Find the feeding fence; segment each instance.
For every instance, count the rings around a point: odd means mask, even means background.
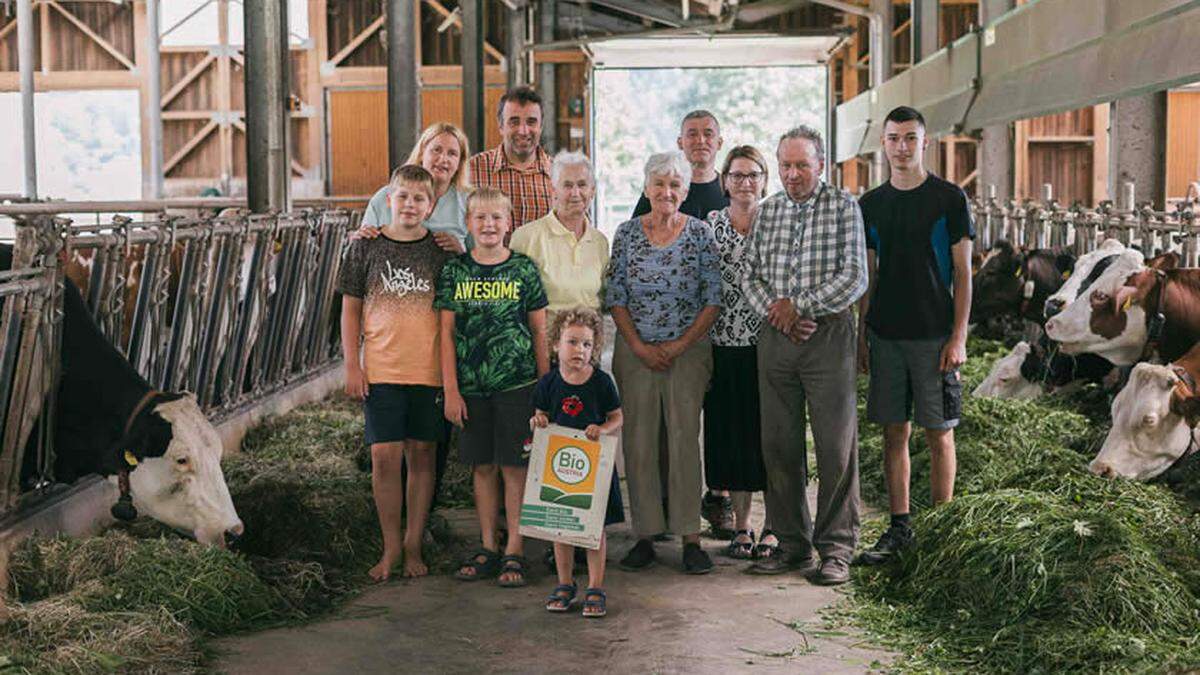
[[[182,202],[142,202],[121,204],[51,203],[0,207],[0,215],[15,216],[12,270],[0,274],[0,423],[0,514],[13,508],[26,485],[19,484],[28,442],[36,443],[37,485],[53,483],[55,392],[62,339],[65,279],[74,281],[101,332],[155,389],[193,391],[203,411],[216,419],[320,372],[341,357],[334,285],[347,233],[358,224],[359,213],[337,208],[321,207],[274,214],[248,214],[232,200],[201,200],[203,206],[181,214]],[[124,213],[101,223],[98,213]]]

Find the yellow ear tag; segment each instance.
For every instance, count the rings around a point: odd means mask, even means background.
[[[1132,298],[1128,298],[1122,307],[1122,311],[1128,311],[1131,306],[1132,302]]]
[[[1068,279],[1071,275],[1071,272],[1072,271],[1068,270],[1063,272],[1061,277],[1064,281]]]
[[[1015,272],[1014,274],[1014,278],[1020,278],[1022,271],[1019,267]]]
[[[124,453],[124,458],[126,462],[129,466],[137,466],[139,462],[133,453],[127,450]]]

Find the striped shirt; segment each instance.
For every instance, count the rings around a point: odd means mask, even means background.
[[[548,214],[552,208],[553,189],[550,173],[551,159],[540,145],[536,149],[536,163],[530,168],[518,168],[510,165],[502,146],[474,155],[470,160],[470,173],[475,187],[494,187],[510,198],[513,204],[512,222],[514,229]]]
[[[800,317],[815,318],[839,313],[847,309],[866,292],[868,285],[863,221],[858,205],[848,193],[820,182],[812,195],[802,203],[793,201],[784,190],[762,201],[752,228],[742,276],[742,285],[746,298],[758,313],[766,316],[771,303],[780,298],[791,298]]]

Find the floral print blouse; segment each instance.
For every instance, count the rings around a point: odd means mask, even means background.
[[[730,223],[729,208],[709,213],[707,222],[711,226],[720,257],[721,289],[721,303],[724,309],[715,322],[710,332],[712,344],[722,346],[748,346],[755,345],[762,318],[744,296],[741,285],[746,262],[748,237],[737,232]]]
[[[644,342],[661,342],[679,338],[691,325],[705,306],[721,306],[721,273],[718,261],[718,252],[710,227],[704,222],[688,216],[679,236],[668,245],[659,247],[651,244],[644,233],[640,216],[621,224],[614,237],[604,299],[605,307],[623,306],[629,311],[639,336]]]

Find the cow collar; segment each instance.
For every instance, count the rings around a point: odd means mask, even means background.
[[[137,511],[132,502],[129,472],[136,468],[138,461],[135,455],[127,449],[123,453],[123,464],[117,472],[119,495],[118,501],[111,507],[110,511],[114,518],[124,521],[131,521],[137,518]],[[136,419],[160,392],[154,389],[149,389],[135,406],[126,421],[121,438],[127,437],[131,430]]]
[[[1165,271],[1158,269],[1154,269],[1156,282],[1152,290],[1157,289],[1158,297],[1154,314],[1146,312],[1147,338],[1146,345],[1140,360],[1148,360],[1157,353],[1165,324],[1164,308],[1168,281]]]
[[[1168,467],[1167,471],[1174,469],[1197,451],[1195,428],[1194,426],[1188,426],[1188,444],[1182,454]],[[1177,378],[1190,389],[1194,391],[1196,388],[1196,378],[1186,369],[1177,365],[1171,365],[1170,367]],[[1186,418],[1184,421],[1186,426]]]

